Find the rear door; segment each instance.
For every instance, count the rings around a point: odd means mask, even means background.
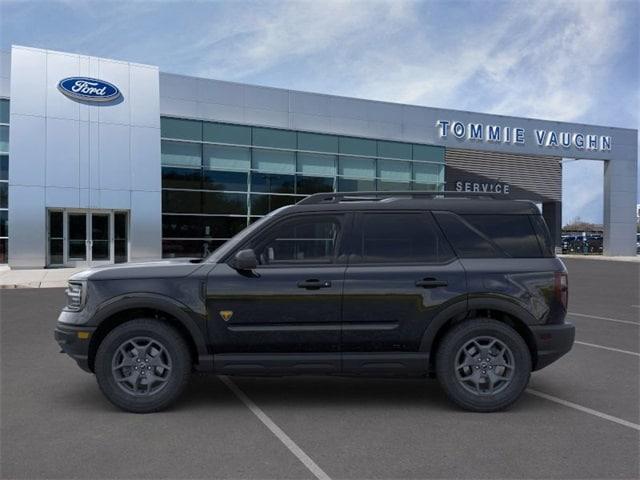
[[[350,242],[349,264],[345,276],[343,304],[343,326],[342,343],[344,371],[410,370],[427,368],[424,355],[418,351],[424,332],[432,318],[450,303],[467,297],[465,272],[430,213],[417,211],[359,212]]]

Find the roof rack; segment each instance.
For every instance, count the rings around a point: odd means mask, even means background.
[[[297,202],[297,205],[304,205],[345,202],[352,201],[380,201],[385,199],[401,197],[412,198],[434,198],[451,196],[461,198],[472,197],[476,197],[488,199],[494,199],[496,195],[492,192],[471,192],[449,191],[357,191],[353,192],[333,192],[317,193],[309,196]]]

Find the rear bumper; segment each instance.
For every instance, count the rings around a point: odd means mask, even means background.
[[[54,331],[54,337],[61,348],[61,353],[65,353],[75,360],[80,367],[87,372],[91,372],[88,362],[88,354],[90,341],[95,329],[90,327],[82,327],[72,326],[65,324],[58,323]]]
[[[538,370],[547,366],[557,360],[570,351],[573,345],[575,337],[575,325],[566,322],[565,324],[555,325],[532,326],[531,330],[533,334],[537,350],[537,360],[534,366],[533,370]]]

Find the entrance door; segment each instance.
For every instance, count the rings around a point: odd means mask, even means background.
[[[59,266],[86,267],[114,263],[126,262],[128,258],[128,212],[98,211],[61,211],[51,210],[48,214],[48,266]]]

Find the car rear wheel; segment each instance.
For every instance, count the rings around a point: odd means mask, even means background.
[[[179,397],[188,382],[192,366],[188,346],[180,333],[166,323],[157,320],[143,319],[136,319],[118,326],[105,337],[99,346],[95,361],[95,373],[100,388],[109,401],[123,410],[138,413],[146,413],[158,411],[167,407]]]
[[[518,332],[508,325],[493,319],[471,319],[463,322],[453,327],[445,336],[437,352],[436,361],[436,371],[438,379],[451,401],[465,409],[478,412],[490,412],[508,408],[521,396],[529,381],[531,369],[531,357],[528,347]]]

